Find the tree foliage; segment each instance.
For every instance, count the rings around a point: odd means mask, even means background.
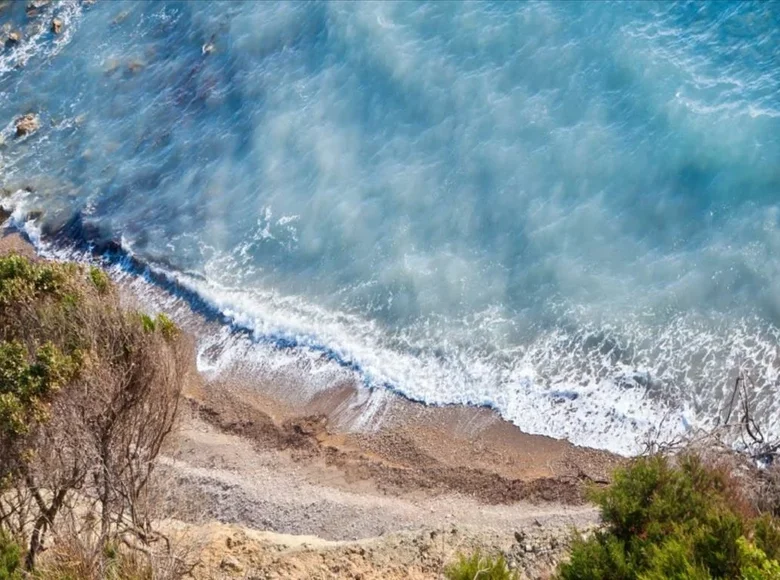
[[[149,491],[159,453],[176,424],[182,386],[192,371],[192,351],[185,337],[164,314],[153,318],[123,309],[108,277],[99,269],[39,261],[13,255],[0,258],[0,473],[3,489],[0,498],[0,528],[26,543],[26,566],[32,569],[47,533],[55,531],[58,521],[67,518],[75,539],[83,538],[93,553],[85,561],[108,562],[102,552],[107,544],[123,545],[147,554],[149,544],[158,538],[151,526]]]
[[[576,538],[570,560],[559,568],[558,577],[563,580],[629,579],[657,580],[671,578],[688,579],[741,578],[764,579],[777,578],[778,562],[775,558],[780,550],[780,535],[776,521],[769,516],[757,517],[741,497],[733,481],[726,472],[706,466],[696,455],[679,456],[674,463],[668,458],[658,455],[636,459],[629,467],[616,471],[613,483],[606,489],[594,492],[593,499],[599,506],[605,527],[588,538]]]

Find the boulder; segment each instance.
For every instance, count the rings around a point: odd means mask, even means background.
[[[5,41],[5,45],[9,47],[17,45],[21,42],[22,37],[20,31],[13,31],[8,33],[7,37]]]
[[[37,17],[40,13],[41,9],[50,4],[50,0],[33,0],[27,3],[26,10],[26,14],[28,18],[32,18]]]
[[[28,113],[16,120],[16,136],[20,137],[28,135],[36,131],[40,128],[40,122],[37,116],[32,113]]]
[[[62,31],[63,24],[62,20],[58,18],[54,18],[52,21],[51,26],[51,31],[55,34],[60,34]]]
[[[243,569],[241,565],[237,559],[232,556],[228,555],[222,559],[220,566],[223,570],[231,572],[241,572]]]

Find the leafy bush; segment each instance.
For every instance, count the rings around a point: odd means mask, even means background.
[[[22,572],[21,549],[18,544],[13,541],[4,533],[0,532],[0,580],[22,580],[23,576]]]
[[[32,300],[41,295],[56,295],[62,291],[70,267],[61,264],[32,262],[21,256],[13,254],[6,257],[0,258],[0,305],[6,306],[16,302],[23,302]]]
[[[104,271],[99,268],[92,266],[89,272],[90,279],[93,284],[98,291],[98,292],[102,294],[107,292],[110,288],[110,281],[108,277]]]
[[[0,434],[7,438],[14,438],[26,434],[32,425],[44,419],[46,414],[45,401],[73,376],[78,366],[78,360],[73,356],[66,356],[55,346],[48,342],[31,353],[18,341],[2,341],[0,345]]]
[[[482,555],[479,551],[468,557],[460,555],[457,561],[449,566],[445,571],[446,577],[450,580],[513,580],[517,578],[517,575],[508,569],[505,559],[500,555],[494,558]]]
[[[679,457],[675,466],[663,456],[636,459],[629,467],[617,471],[610,487],[592,494],[601,511],[606,528],[587,539],[580,537],[575,540],[569,562],[559,566],[558,577],[563,580],[628,579],[659,580],[669,578],[691,579],[738,578],[768,579],[780,577],[773,575],[778,563],[775,557],[780,549],[780,534],[776,521],[769,517],[755,518],[742,500],[726,473],[707,467],[695,456]]]
[[[155,538],[150,516],[156,507],[149,491],[159,454],[176,423],[181,390],[193,367],[191,346],[172,321],[163,315],[153,318],[123,309],[109,279],[99,270],[33,260],[13,255],[0,258],[0,484],[0,530],[9,530],[27,546],[25,567],[33,570],[47,534],[63,519],[82,518],[85,532],[71,539],[70,553],[85,556],[57,561],[61,574],[48,577],[97,578],[147,576],[147,569],[136,565],[132,576],[125,573],[133,561],[123,554],[111,560],[100,555],[105,545],[122,535],[122,541],[135,540],[141,547]],[[78,497],[90,497],[88,514],[82,505],[77,517],[72,511]],[[70,517],[60,518],[68,509]]]

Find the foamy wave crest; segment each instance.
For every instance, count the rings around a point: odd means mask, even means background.
[[[192,309],[213,323],[208,332],[199,334],[198,367],[215,378],[239,367],[245,373],[277,378],[294,374],[304,377],[302,399],[351,376],[369,389],[384,389],[430,405],[463,404],[491,407],[526,432],[568,439],[575,443],[630,454],[640,451],[648,438],[667,439],[717,421],[737,370],[748,370],[757,385],[755,404],[766,421],[779,418],[772,392],[778,378],[778,330],[764,326],[759,319],[739,319],[682,315],[659,327],[635,317],[618,326],[608,324],[598,327],[572,323],[574,313],[563,313],[554,326],[534,331],[527,341],[499,349],[476,345],[469,349],[443,341],[427,342],[424,328],[412,327],[403,335],[391,335],[379,324],[351,313],[330,311],[294,296],[284,296],[274,292],[226,287],[206,278],[141,261],[127,244],[107,244],[86,238],[75,240],[42,237],[40,228],[26,217],[26,191],[11,198],[17,205],[10,220],[31,239],[40,253],[50,258],[102,262],[116,279],[132,286],[148,308],[170,312],[180,320]],[[493,324],[495,318],[485,313],[485,325]]]
[[[83,9],[81,3],[77,0],[64,0],[60,2],[47,4],[39,9],[39,13],[22,31],[22,40],[4,54],[0,55],[0,79],[9,73],[25,66],[33,58],[45,59],[55,57],[70,42],[77,30],[79,18]],[[52,39],[49,24],[55,14],[62,23],[62,33]]]

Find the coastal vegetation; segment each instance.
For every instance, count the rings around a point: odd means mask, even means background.
[[[504,557],[500,555],[496,556],[487,556],[478,551],[469,556],[461,554],[456,561],[446,568],[445,572],[448,580],[472,580],[476,578],[487,580],[515,580],[518,576],[510,570]]]
[[[158,456],[176,425],[182,387],[192,369],[192,351],[184,336],[166,316],[153,317],[121,307],[116,289],[103,271],[68,264],[34,261],[14,254],[0,259],[0,578],[21,578],[23,573],[45,578],[144,578],[182,575],[185,564],[171,555],[166,539],[154,529],[159,487],[157,480]]]
[[[634,579],[658,580],[667,578],[702,579],[726,578],[758,580],[780,578],[780,521],[774,517],[779,505],[762,505],[745,493],[745,483],[739,482],[725,466],[709,465],[696,454],[684,454],[671,458],[660,454],[639,458],[615,473],[613,483],[605,489],[592,492],[592,499],[599,506],[604,527],[586,538],[578,535],[572,550],[570,560],[559,567],[559,580]]]

